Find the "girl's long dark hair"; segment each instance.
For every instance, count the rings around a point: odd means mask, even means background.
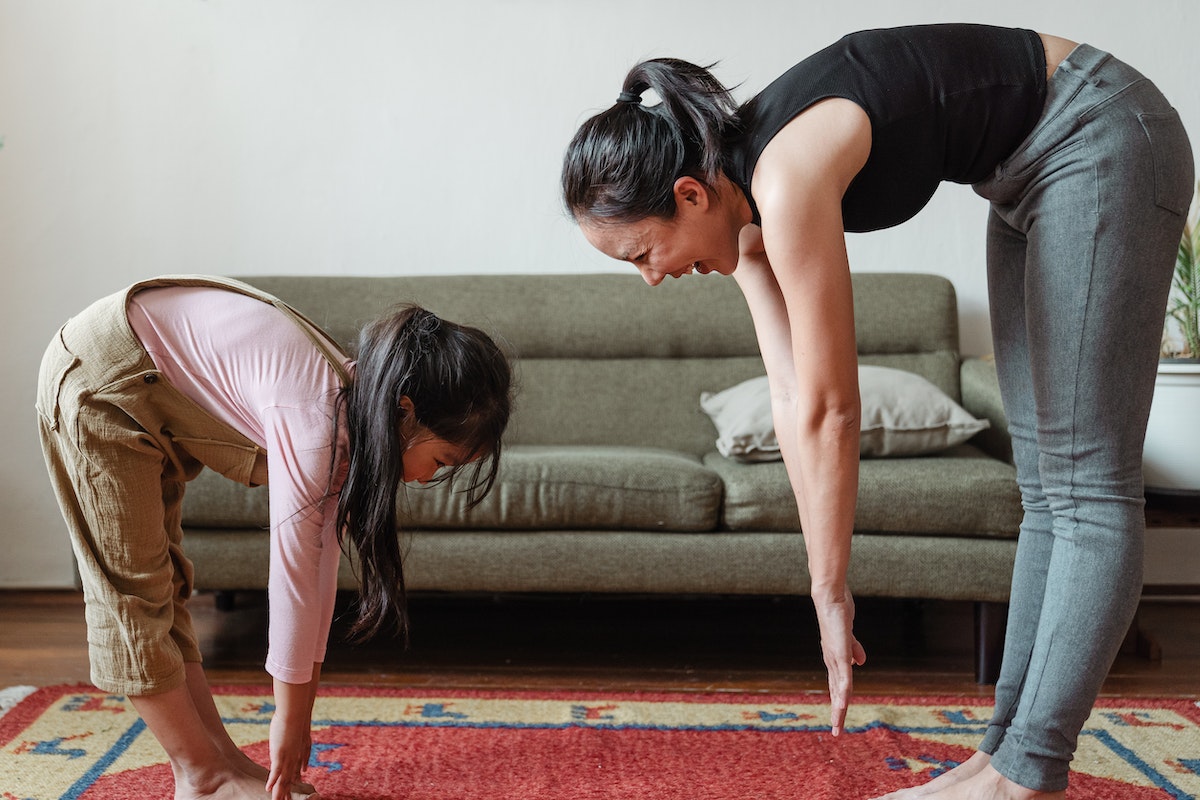
[[[731,94],[707,69],[683,60],[664,58],[640,62],[626,75],[621,98],[612,107],[588,119],[575,134],[565,153],[561,182],[565,207],[575,221],[633,222],[650,217],[673,218],[675,211],[673,188],[677,178],[691,176],[712,187],[726,167],[725,139],[737,126],[737,106]],[[635,100],[651,88],[662,102],[648,107]]]
[[[360,332],[357,364],[352,382],[341,390],[338,413],[344,410],[349,437],[349,467],[338,498],[337,524],[343,546],[353,545],[361,588],[357,618],[350,632],[351,638],[366,639],[392,623],[397,633],[407,638],[408,617],[397,522],[397,492],[403,476],[403,456],[407,445],[399,433],[407,415],[400,400],[410,398],[416,423],[477,458],[468,465],[455,466],[438,478],[444,481],[466,471],[469,507],[481,502],[495,482],[501,450],[501,439],[511,412],[511,371],[507,359],[493,340],[480,330],[446,321],[419,307],[407,305],[370,323]]]

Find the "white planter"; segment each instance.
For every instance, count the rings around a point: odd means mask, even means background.
[[[1200,494],[1200,363],[1178,363],[1160,362],[1144,449],[1143,470],[1146,490],[1182,494]]]

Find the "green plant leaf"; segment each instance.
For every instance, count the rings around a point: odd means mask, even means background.
[[[1195,203],[1180,240],[1166,316],[1167,320],[1175,320],[1184,339],[1185,351],[1180,355],[1200,356],[1200,207],[1196,207]]]

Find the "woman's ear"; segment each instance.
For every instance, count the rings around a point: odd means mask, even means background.
[[[414,405],[411,399],[407,395],[403,395],[400,399],[399,404],[400,408],[404,411],[405,415],[410,417],[414,415]]]
[[[677,209],[687,206],[700,211],[707,210],[710,200],[708,187],[702,182],[691,176],[683,176],[676,180],[673,188]]]

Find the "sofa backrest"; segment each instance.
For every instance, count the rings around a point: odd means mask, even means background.
[[[713,449],[714,429],[698,404],[702,391],[719,391],[763,372],[750,316],[735,282],[718,276],[693,276],[651,289],[635,274],[516,275],[356,277],[336,276],[237,276],[287,301],[322,326],[351,352],[360,326],[395,303],[415,302],[450,320],[477,326],[494,336],[513,357],[518,389],[516,409],[507,440],[522,444],[657,446],[701,455]],[[862,363],[899,367],[925,376],[955,399],[959,399],[957,313],[953,285],[942,277],[912,274],[854,273],[857,345]]]

